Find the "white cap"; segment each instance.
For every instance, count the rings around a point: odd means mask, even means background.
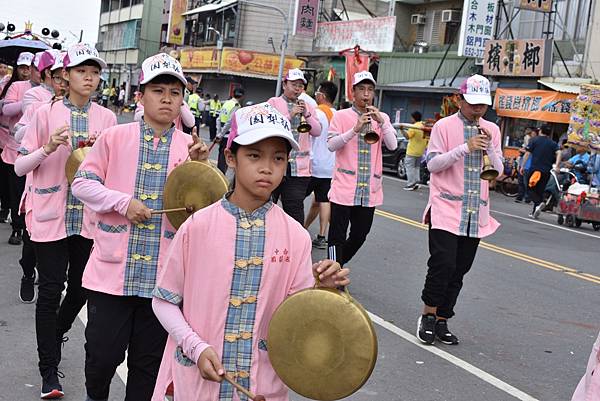
[[[232,129],[229,135],[227,147],[230,148],[232,141],[243,146],[253,144],[272,137],[279,137],[288,141],[294,150],[299,150],[299,145],[292,135],[290,121],[270,104],[266,102],[238,109],[234,114],[235,124],[232,124]]]
[[[52,71],[59,69],[64,67],[64,58],[65,58],[67,53],[65,52],[60,52],[60,53],[55,59],[55,61],[53,65],[50,69]]]
[[[151,81],[156,77],[160,75],[170,75],[180,80],[184,86],[188,84],[183,72],[181,64],[174,58],[165,53],[160,53],[150,57],[143,61],[142,66],[142,70],[140,76],[140,84],[146,84]]]
[[[368,71],[362,71],[354,74],[352,85],[353,86],[357,85],[358,84],[363,81],[367,80],[376,85],[376,82],[372,74]]]
[[[33,64],[37,69],[38,67],[40,62],[41,56],[42,56],[44,52],[39,52],[35,54]]]
[[[286,81],[289,81],[302,80],[305,85],[307,82],[306,78],[305,80],[304,74],[300,69],[294,68],[296,69],[290,69],[286,75],[285,78]]]
[[[84,43],[77,43],[67,48],[67,53],[63,61],[64,67],[67,68],[74,67],[83,63],[88,60],[92,60],[98,63],[101,68],[107,68],[106,62],[100,57],[98,52],[96,48]]]
[[[17,66],[21,65],[25,65],[29,66],[32,64],[35,57],[33,53],[29,52],[23,52],[19,54],[17,61]]]
[[[473,105],[476,104],[482,104],[491,105],[492,103],[490,88],[490,83],[488,79],[480,75],[475,74],[468,78],[460,87],[460,92],[468,103]]]
[[[43,52],[42,52],[40,57],[36,66],[40,72],[54,65],[57,57],[60,55],[60,51],[55,49],[49,49]],[[39,52],[36,56],[36,60],[38,57]]]

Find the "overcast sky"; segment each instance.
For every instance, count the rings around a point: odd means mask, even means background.
[[[51,30],[56,29],[60,32],[60,40],[66,39],[63,48],[78,41],[81,29],[83,32],[83,41],[92,44],[96,43],[98,34],[100,5],[100,0],[0,0],[0,20],[5,26],[9,22],[15,24],[17,31],[23,31],[25,27],[25,22],[29,21],[33,23],[32,31],[40,35],[42,28],[47,27]],[[5,35],[0,35],[2,39]]]

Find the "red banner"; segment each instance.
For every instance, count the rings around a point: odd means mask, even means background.
[[[369,56],[360,54],[354,50],[350,50],[344,53],[345,59],[346,94],[346,100],[350,101],[354,100],[352,92],[352,83],[354,75],[355,74],[362,71],[368,71],[369,67]]]

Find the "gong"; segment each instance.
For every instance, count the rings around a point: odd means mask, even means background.
[[[90,151],[92,149],[89,145],[81,148],[75,149],[68,158],[65,165],[65,175],[70,186],[73,182],[78,169],[85,157]]]
[[[361,388],[371,375],[377,360],[377,337],[372,323],[365,309],[345,291],[325,288],[315,288],[300,291],[289,297],[277,308],[270,322],[267,341],[268,353],[272,365],[277,374],[290,389],[305,397],[322,401],[336,400],[349,396]]]
[[[180,227],[187,218],[196,211],[212,204],[221,199],[228,190],[229,186],[227,179],[220,170],[208,162],[202,161],[188,161],[173,169],[167,178],[164,190],[164,203],[163,205],[165,209],[184,209],[166,213],[169,220],[176,229]]]

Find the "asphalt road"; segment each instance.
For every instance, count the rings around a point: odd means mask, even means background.
[[[370,379],[360,391],[346,399],[356,401],[441,401],[568,400],[584,370],[591,347],[600,327],[596,311],[600,302],[600,265],[597,261],[600,235],[585,223],[579,230],[556,226],[556,217],[544,213],[538,222],[527,218],[529,206],[515,203],[499,194],[492,193],[492,214],[502,225],[498,232],[482,242],[473,269],[467,276],[450,328],[462,340],[459,346],[423,346],[415,340],[416,321],[421,309],[420,295],[426,270],[427,252],[427,232],[419,222],[427,197],[427,187],[411,193],[402,190],[403,182],[388,176],[385,181],[385,203],[378,210],[368,241],[349,265],[352,269],[351,293],[372,314],[379,340],[379,352],[377,365]],[[0,224],[0,370],[0,400],[25,401],[40,399],[34,326],[35,305],[24,305],[18,299],[18,289],[21,272],[17,261],[20,248],[8,245],[9,226]],[[83,369],[83,321],[79,321],[69,333],[70,340],[65,345],[61,367],[66,376],[62,381],[66,393],[65,400],[81,400],[85,399]],[[110,400],[123,400],[125,372],[122,368],[113,380]],[[313,259],[324,258],[324,251],[313,252]],[[292,400],[305,400],[293,394]]]

